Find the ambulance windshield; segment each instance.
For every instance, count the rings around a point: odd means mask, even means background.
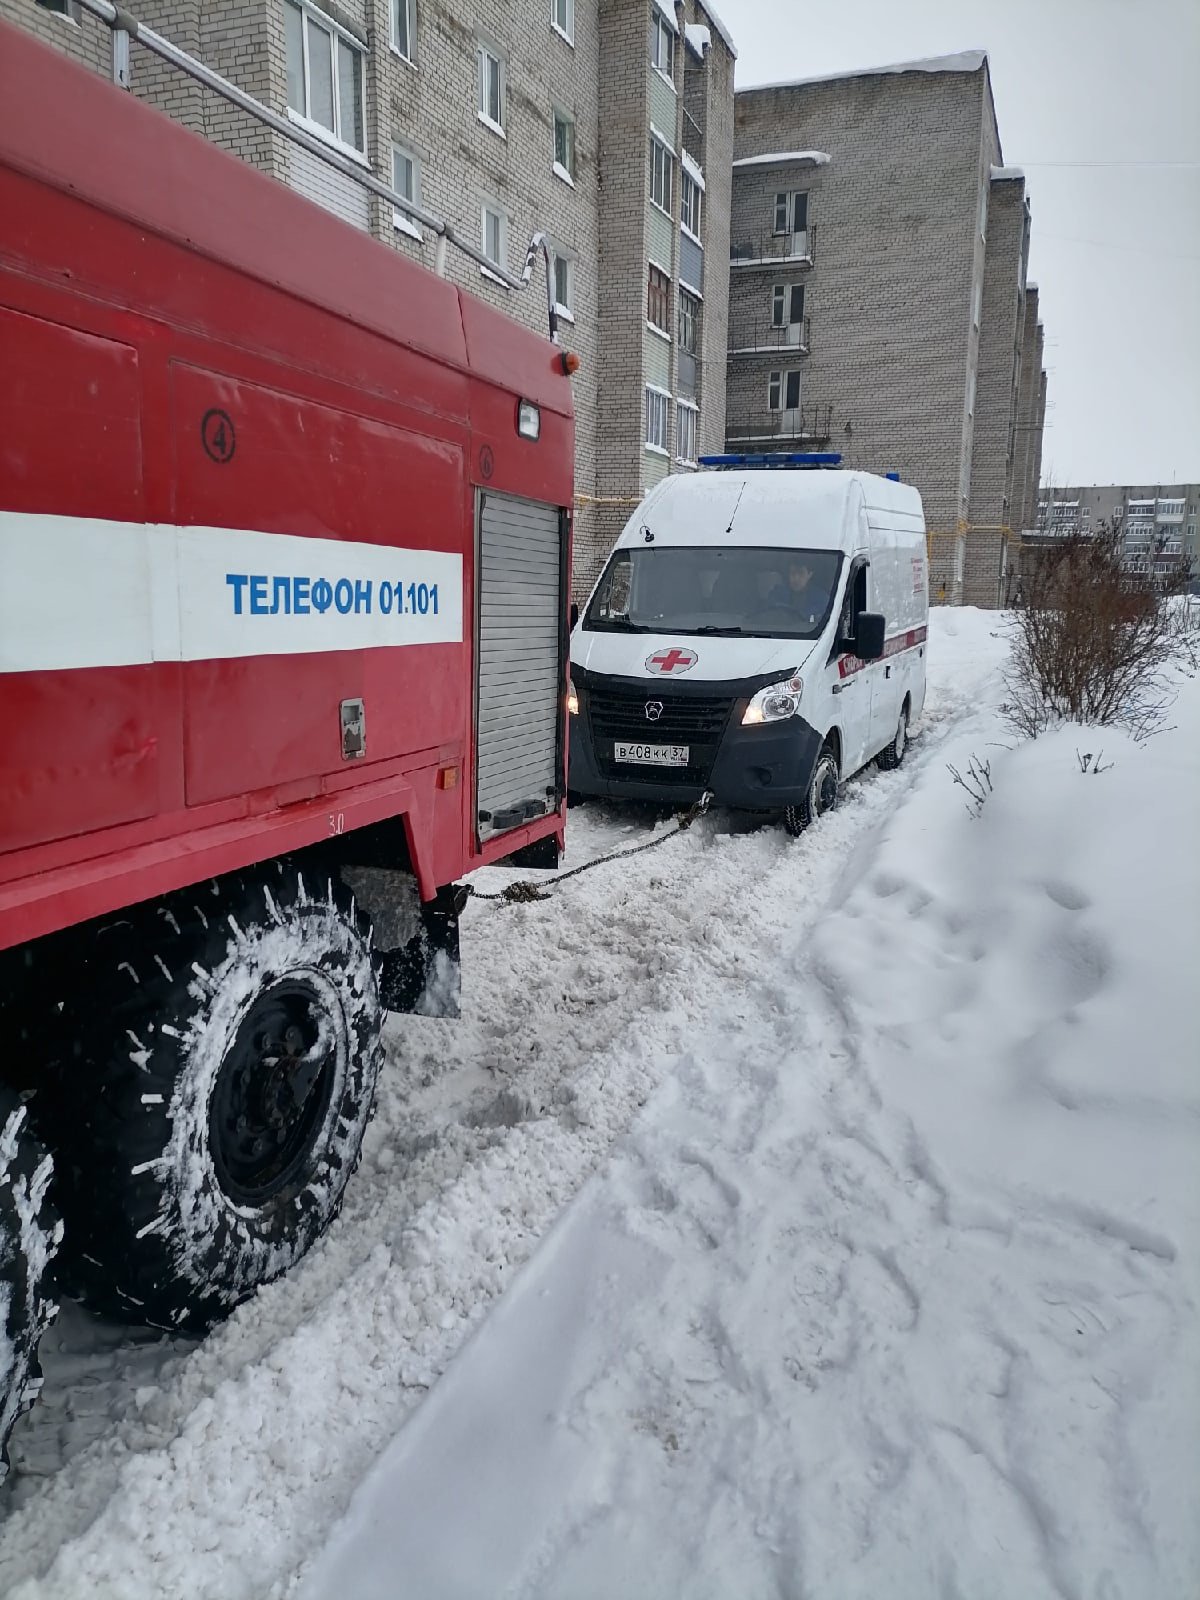
[[[583,626],[588,630],[760,637],[817,638],[829,617],[842,560],[839,552],[780,548],[652,546],[614,551],[589,607]]]

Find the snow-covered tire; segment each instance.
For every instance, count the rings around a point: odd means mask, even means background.
[[[62,1146],[57,1190],[67,1229],[63,1283],[93,1308],[122,1319],[200,1331],[301,1258],[336,1215],[370,1118],[379,1066],[382,1015],[367,926],[344,887],[324,874],[302,874],[295,864],[276,863],[264,869],[186,890],[103,926],[96,936],[84,986],[70,1003],[71,1058],[58,1062],[49,1111]]]
[[[892,740],[876,758],[879,768],[886,771],[898,768],[903,761],[908,742],[909,713],[907,699],[901,710],[896,730]]]
[[[48,1292],[48,1269],[63,1233],[47,1196],[52,1174],[52,1160],[31,1135],[26,1120],[26,1109],[9,1089],[0,1088],[0,1483],[8,1469],[7,1442],[16,1420],[34,1401],[42,1385],[37,1356],[39,1340],[58,1310]]]
[[[790,835],[797,837],[822,815],[836,807],[840,793],[840,773],[837,752],[829,742],[820,751],[805,795],[800,804],[785,809],[785,827]]]

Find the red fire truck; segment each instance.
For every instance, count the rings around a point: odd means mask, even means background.
[[[372,1111],[383,1010],[453,1015],[457,1005],[459,878],[486,862],[556,863],[564,831],[568,581],[573,477],[572,357],[538,336],[10,27],[0,25],[0,1096],[0,1359],[0,1442],[36,1383],[36,1344],[55,1283],[107,1315],[199,1330],[302,1256],[335,1215]]]

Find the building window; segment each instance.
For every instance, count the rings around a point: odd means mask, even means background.
[[[679,298],[679,314],[678,333],[680,349],[695,356],[697,348],[700,303],[699,299],[681,288]]]
[[[570,43],[574,43],[575,0],[552,0],[552,25]]]
[[[485,202],[481,209],[481,247],[486,258],[500,269],[507,270],[508,221],[507,216],[501,209]]]
[[[681,174],[681,224],[694,238],[699,239],[701,222],[701,187],[686,169]]]
[[[801,389],[800,385],[801,373],[797,370],[782,372],[772,372],[769,376],[769,409],[773,412],[799,410]]]
[[[671,282],[669,276],[658,267],[651,265],[649,269],[647,312],[648,320],[652,326],[670,335],[670,300]]]
[[[698,413],[695,407],[680,402],[677,407],[678,447],[677,454],[680,461],[689,464],[695,464],[697,457],[697,433]]]
[[[568,182],[574,183],[576,169],[576,128],[574,120],[565,113],[555,108],[553,114],[554,172]]]
[[[401,56],[409,60],[415,59],[415,0],[391,0],[391,43]]]
[[[670,214],[672,208],[674,159],[672,153],[659,139],[652,137],[650,146],[651,166],[651,199],[660,209]]]
[[[392,144],[392,186],[395,192],[416,205],[420,206],[420,162],[416,154],[405,146]],[[419,240],[422,236],[414,218],[398,208],[393,208],[393,221],[396,228]]]
[[[77,0],[37,0],[38,5],[42,8],[65,19],[81,25],[82,9]]]
[[[804,284],[774,285],[772,292],[771,325],[774,330],[786,330],[788,343],[800,346],[803,342],[805,288]]]
[[[808,193],[804,192],[780,192],[775,195],[774,222],[773,232],[776,236],[787,235],[804,235],[807,229]]]
[[[502,57],[481,41],[478,46],[478,113],[481,120],[500,134],[504,134],[505,104],[505,65]]]
[[[363,71],[365,50],[320,13],[286,0],[285,17],[288,100],[289,110],[332,135],[336,140],[360,153],[365,153]]]
[[[661,12],[655,6],[652,13],[650,43],[650,53],[652,66],[669,81],[673,83],[673,67],[674,33]]]
[[[669,397],[664,392],[648,387],[646,391],[646,447],[663,454],[668,454],[668,415]]]
[[[556,251],[552,256],[554,289],[556,312],[570,320],[574,320],[575,263],[567,256]]]

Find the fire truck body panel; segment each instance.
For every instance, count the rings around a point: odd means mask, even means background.
[[[2,24],[0,30],[0,346],[0,564],[0,948],[388,818],[403,817],[410,860],[424,899],[468,869],[563,831],[563,701],[573,433],[570,386],[554,346]],[[514,808],[477,816],[476,769],[480,760],[515,784],[548,772],[545,794],[513,793]],[[476,545],[497,527],[516,574],[481,595]],[[539,761],[526,772],[504,766],[525,724],[542,731]],[[537,611],[524,655],[497,614],[511,599],[523,631],[525,604]],[[499,651],[515,693],[505,701],[479,671]],[[518,401],[539,407],[539,439],[517,435]],[[172,184],[145,184],[148,150]],[[356,757],[355,702],[364,708],[365,753]]]

